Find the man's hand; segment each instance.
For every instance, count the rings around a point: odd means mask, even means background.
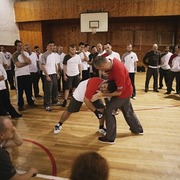
[[[103,118],[104,114],[100,111],[96,109],[94,112],[97,118],[99,119]]]
[[[93,102],[101,98],[102,96],[102,92],[98,90],[97,89],[97,93],[92,96],[91,101]]]

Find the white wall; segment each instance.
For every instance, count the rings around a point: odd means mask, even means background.
[[[0,44],[5,45],[14,45],[14,41],[17,39],[19,39],[19,31],[17,26],[15,22],[14,7],[13,9],[14,0],[0,0],[0,33]]]

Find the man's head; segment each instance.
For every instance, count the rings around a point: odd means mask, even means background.
[[[104,50],[109,54],[111,54],[112,50],[112,47],[110,43],[108,42],[104,44]]]
[[[69,48],[70,53],[73,57],[76,53],[76,46],[73,44],[71,44]]]
[[[158,45],[157,44],[153,44],[152,49],[153,51],[157,51],[158,49]]]
[[[25,44],[24,46],[24,50],[30,54],[31,54],[31,48],[29,44]]]
[[[59,54],[63,53],[63,46],[58,46],[58,52]]]
[[[169,46],[165,46],[165,52],[169,52],[170,51],[170,47]]]
[[[4,140],[8,140],[13,138],[14,132],[14,128],[12,123],[9,118],[2,116],[0,116],[0,143],[4,141]]]
[[[127,52],[131,52],[132,50],[132,45],[130,44],[129,43],[126,47]]]
[[[97,47],[97,51],[100,53],[103,52],[103,47],[101,43],[99,43],[95,46]]]
[[[80,42],[79,45],[79,50],[80,52],[84,51],[85,45],[83,42]]]
[[[180,45],[176,45],[175,48],[175,54],[179,55],[180,53]]]
[[[40,53],[40,49],[39,46],[34,46],[34,50],[36,53]]]
[[[96,152],[87,152],[78,156],[74,162],[74,163],[71,170],[71,175],[70,179],[75,180],[79,179],[84,180],[108,180],[109,170],[108,164],[106,159]]]
[[[14,43],[15,46],[17,51],[19,51],[19,52],[23,50],[22,43],[20,40],[16,40]]]
[[[98,56],[93,60],[93,64],[96,69],[103,71],[109,71],[111,69],[112,65],[112,61],[102,56]]]
[[[48,40],[47,45],[46,47],[47,51],[52,52],[54,47],[54,41],[49,41]]]
[[[117,90],[117,87],[114,81],[105,81],[101,83],[99,88],[102,93],[112,93]]]

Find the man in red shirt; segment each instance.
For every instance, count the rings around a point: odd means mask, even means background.
[[[114,144],[116,136],[116,119],[114,115],[112,114],[113,110],[117,109],[121,109],[127,123],[130,127],[130,131],[133,133],[138,134],[143,134],[143,129],[137,117],[134,112],[133,108],[130,101],[130,98],[132,94],[132,87],[128,72],[124,65],[117,59],[115,58],[112,60],[106,58],[101,56],[97,56],[93,62],[94,66],[98,69],[102,71],[105,71],[108,76],[108,80],[113,80],[117,86],[117,90],[112,93],[103,93],[99,91],[97,94],[93,95],[92,99],[90,100],[94,101],[100,98],[105,96],[109,96],[112,97],[109,102],[107,102],[106,108],[104,112],[106,120],[106,127],[107,129],[106,136],[102,137],[99,137],[99,141],[105,143]]]
[[[104,135],[106,134],[106,130],[104,127],[104,116],[103,112],[105,107],[104,108],[103,102],[99,99],[94,102],[91,102],[91,97],[92,99],[93,95],[97,93],[97,90],[99,90],[103,92],[113,92],[116,90],[116,86],[114,82],[112,81],[108,81],[101,79],[97,77],[94,77],[87,80],[82,81],[78,86],[74,92],[69,104],[69,105],[65,111],[63,113],[60,118],[60,120],[56,126],[54,128],[54,134],[59,134],[62,128],[62,125],[69,117],[72,113],[79,112],[84,101],[86,105],[92,112],[94,112],[97,117],[99,120],[99,132]]]

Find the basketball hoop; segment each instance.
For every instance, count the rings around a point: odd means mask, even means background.
[[[89,28],[92,30],[92,34],[96,34],[97,30],[98,27],[99,29],[99,21],[89,21]]]
[[[96,34],[97,27],[93,27],[91,28],[92,30],[92,34]]]

